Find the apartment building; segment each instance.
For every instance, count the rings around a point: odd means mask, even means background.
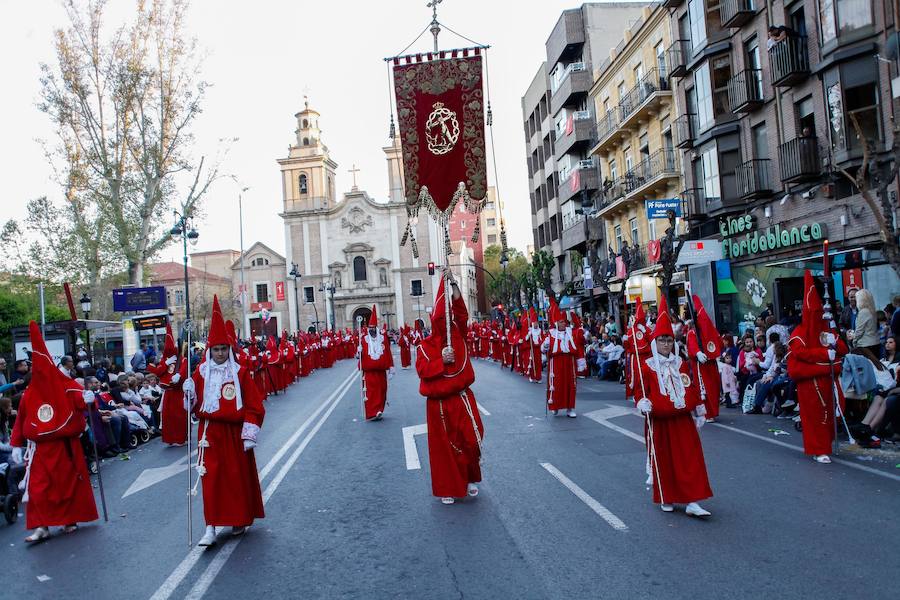
[[[877,251],[879,236],[874,216],[841,171],[856,172],[862,163],[864,138],[871,141],[876,162],[890,160],[893,104],[889,63],[883,60],[892,23],[889,3],[877,0],[681,0],[665,0],[675,41],[667,58],[677,110],[674,132],[685,176],[682,203],[696,237],[722,241],[725,256],[706,272],[691,272],[691,279],[714,290],[718,326],[741,330],[771,302],[779,318],[800,307],[803,269],[822,270],[822,241],[830,239],[836,272],[835,295],[840,301],[849,286],[861,282],[875,293],[877,305],[884,305],[900,285]],[[892,202],[896,203],[896,188],[891,186]],[[782,27],[770,37],[769,27]],[[859,124],[862,135],[857,134],[852,122]]]
[[[638,18],[645,3],[639,2],[584,3],[581,7],[562,12],[545,44],[546,62],[540,66],[522,100],[534,243],[536,248],[550,252],[556,260],[553,276],[555,290],[561,291],[576,275],[586,248],[587,231],[580,213],[584,197],[593,200],[599,189],[599,172],[589,152],[595,129],[595,121],[588,94],[593,82],[594,67],[603,61],[632,21]]]
[[[626,30],[620,43],[597,69],[589,96],[597,118],[596,132],[590,154],[598,164],[602,179],[598,212],[603,221],[607,251],[607,281],[626,285],[626,301],[633,302],[639,297],[651,303],[657,299],[657,285],[655,274],[660,268],[648,248],[664,235],[668,224],[665,210],[659,210],[658,206],[673,206],[672,199],[679,199],[683,186],[680,170],[680,157],[675,149],[673,128],[677,117],[669,75],[669,57],[672,46],[668,10],[659,4],[645,6],[639,20]],[[621,257],[626,267],[623,272],[615,269],[615,256]]]

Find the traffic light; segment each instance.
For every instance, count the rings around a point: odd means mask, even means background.
[[[431,276],[435,275],[435,263],[433,262],[429,262],[427,266],[428,270],[428,274]]]

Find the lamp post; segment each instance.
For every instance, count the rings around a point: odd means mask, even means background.
[[[242,211],[242,194],[251,188],[242,185],[234,175],[230,177],[237,185],[241,187],[238,198],[239,214],[240,257],[240,300],[242,315],[242,320],[241,329],[247,324],[246,301],[246,290],[244,276],[244,255],[243,234]],[[249,337],[249,331],[244,333],[245,337]]]
[[[86,339],[88,361],[93,365],[92,350],[89,327],[87,322],[89,319],[92,306],[91,299],[85,291],[80,300],[81,307],[84,314]]]
[[[396,313],[392,312],[386,312],[384,314],[387,320],[387,326],[388,330],[391,330],[391,324],[390,317],[396,315]]]
[[[296,316],[297,330],[301,330],[301,324],[299,306],[299,299],[297,285],[298,280],[303,276],[299,271],[297,263],[292,263],[292,268],[289,274],[293,278],[294,284],[295,306]]]
[[[331,310],[330,321],[330,327],[333,332],[335,328],[334,299],[334,294],[335,288],[332,282],[327,283],[323,282],[319,288],[319,292],[328,292],[329,296],[325,296],[327,301],[330,295]],[[328,315],[328,305],[326,301],[326,328],[329,320]]]
[[[509,303],[508,292],[507,269],[509,261],[506,250],[505,249],[501,251],[500,262],[502,269],[501,294],[504,306],[506,306],[507,310],[510,310]]]
[[[185,318],[182,324],[182,327],[185,333],[192,327],[190,313],[189,279],[188,276],[188,241],[192,246],[196,246],[199,236],[192,222],[192,218],[181,213],[177,210],[172,210],[175,217],[175,223],[171,229],[170,233],[176,241],[181,240],[183,245],[183,266],[184,286]],[[187,352],[190,353],[190,347]]]

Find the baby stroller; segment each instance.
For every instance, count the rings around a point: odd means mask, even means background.
[[[0,475],[0,505],[5,519],[8,524],[13,524],[17,521],[18,515],[18,510],[21,503],[22,493],[18,488],[18,482],[24,478],[25,470],[25,464],[18,465],[8,464],[5,472]]]
[[[118,409],[119,414],[127,416],[130,435],[130,444],[132,448],[136,448],[139,444],[148,442],[151,438],[150,427],[138,411],[122,409]]]

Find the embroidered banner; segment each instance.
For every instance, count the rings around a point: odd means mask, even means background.
[[[421,203],[437,216],[450,214],[460,200],[467,202],[484,200],[486,192],[486,167],[481,55],[466,57],[438,59],[394,66],[394,82],[404,167],[407,201],[411,204]]]

